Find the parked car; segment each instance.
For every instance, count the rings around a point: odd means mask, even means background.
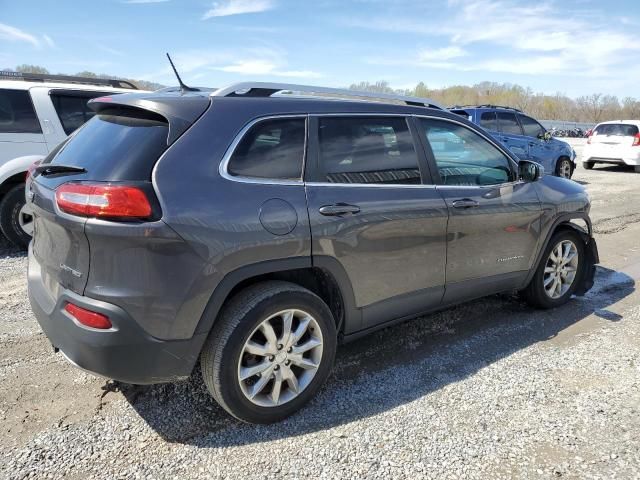
[[[135,90],[135,86],[127,81],[54,75],[30,74],[0,71],[0,230],[14,244],[26,248],[33,231],[32,217],[25,207],[24,184],[27,169],[33,162],[44,157],[77,128],[93,116],[94,112],[86,107],[87,101],[98,96]]]
[[[546,173],[571,179],[576,166],[576,153],[570,145],[554,137],[536,120],[515,108],[491,105],[474,106],[454,107],[450,109],[453,113],[463,116],[488,131],[500,142],[508,148],[520,159],[535,161],[543,166]]]
[[[97,115],[45,159],[29,176],[27,197],[35,219],[35,234],[29,249],[29,296],[35,316],[52,344],[73,363],[96,374],[135,384],[169,382],[189,376],[199,359],[203,380],[213,397],[232,415],[247,422],[266,423],[284,419],[312,398],[328,376],[339,341],[348,341],[390,324],[463,301],[503,291],[520,291],[534,307],[554,308],[591,289],[598,254],[589,219],[590,198],[580,184],[541,173],[539,164],[520,159],[476,125],[423,99],[283,84],[243,83],[209,93],[184,91],[99,98],[88,103]]]
[[[584,169],[592,169],[596,163],[624,165],[634,166],[636,172],[640,172],[640,120],[620,120],[600,123],[594,128],[585,145],[582,156]]]

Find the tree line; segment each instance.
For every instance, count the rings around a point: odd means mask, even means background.
[[[479,105],[488,104],[515,107],[537,119],[546,120],[559,120],[575,122],[596,123],[604,121],[622,119],[640,119],[640,101],[631,97],[619,98],[615,96],[598,93],[579,97],[574,99],[559,92],[553,95],[534,93],[532,89],[508,83],[483,82],[470,86],[457,85],[438,89],[431,89],[423,82],[418,83],[414,89],[394,89],[385,81],[363,82],[351,85],[350,89],[382,93],[392,93],[431,99],[445,106]]]
[[[147,90],[156,90],[164,87],[164,85],[158,83],[135,79],[99,73],[100,74],[85,70],[71,75],[89,78],[110,79],[125,80],[130,82],[140,89]],[[13,69],[9,68],[3,70],[8,71],[14,71],[24,73],[50,74],[49,70],[43,67],[35,65],[22,64],[17,66]],[[67,73],[56,73],[59,75],[70,75]]]

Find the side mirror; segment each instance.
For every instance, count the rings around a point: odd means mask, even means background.
[[[540,164],[533,162],[525,160],[521,160],[518,164],[518,173],[520,180],[527,182],[534,182],[540,179],[543,174],[544,169]]]
[[[549,141],[552,137],[551,133],[548,131],[543,132],[545,133],[541,133],[537,135],[538,139],[546,141]]]

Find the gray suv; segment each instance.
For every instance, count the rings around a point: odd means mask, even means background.
[[[591,201],[580,184],[561,178],[541,175],[540,165],[516,157],[475,124],[424,99],[291,85],[256,83],[235,85],[212,92],[174,91],[98,98],[89,102],[96,115],[29,172],[26,197],[34,213],[34,237],[29,249],[29,297],[37,319],[53,346],[79,367],[107,377],[134,384],[169,382],[188,377],[199,360],[203,379],[211,394],[229,413],[247,422],[266,423],[285,419],[312,398],[329,375],[338,342],[350,340],[393,323],[474,298],[505,291],[520,291],[526,300],[540,309],[558,306],[591,288],[598,255],[588,215]]]

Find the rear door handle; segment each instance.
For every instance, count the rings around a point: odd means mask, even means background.
[[[478,207],[479,203],[476,201],[471,199],[465,198],[466,199],[462,199],[453,201],[452,206],[455,208],[462,208],[462,209]]]
[[[336,216],[348,214],[355,214],[360,212],[360,208],[356,205],[342,204],[336,204],[332,205],[326,205],[319,208],[319,213],[326,216]]]

